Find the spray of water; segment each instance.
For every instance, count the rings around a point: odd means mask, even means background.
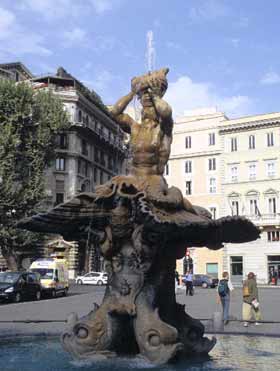
[[[154,44],[154,40],[153,31],[151,30],[149,30],[146,35],[147,44],[146,51],[146,67],[148,72],[150,72],[155,69],[155,60],[156,56]]]

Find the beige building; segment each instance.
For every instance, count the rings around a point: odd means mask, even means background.
[[[214,218],[220,217],[223,201],[220,179],[220,169],[221,163],[222,145],[219,134],[219,124],[227,120],[226,115],[211,108],[202,110],[192,111],[189,115],[177,119],[173,131],[173,140],[170,159],[165,172],[168,183],[179,188],[184,196],[188,198],[193,204],[202,206],[209,210]],[[203,248],[192,249],[190,245],[185,247],[190,249],[190,257],[192,260],[194,273],[209,274],[216,276],[221,275],[222,269],[222,251],[213,251]],[[184,274],[184,266],[182,262],[178,262],[178,272]],[[187,262],[189,261],[185,261],[185,267]]]
[[[259,115],[230,120],[220,124],[219,128],[222,152],[221,175],[221,183],[223,198],[222,215],[243,215],[249,218],[262,229],[261,239],[250,243],[240,245],[236,244],[227,244],[224,250],[224,268],[230,272],[233,281],[240,281],[251,271],[257,274],[258,283],[268,283],[271,278],[270,272],[277,274],[280,279],[280,202],[279,196],[280,186],[280,113],[276,113]]]
[[[184,195],[194,204],[200,205],[208,209],[215,218],[230,215],[240,215],[245,216],[259,226],[262,232],[259,240],[244,244],[226,244],[223,250],[215,251],[210,251],[204,248],[189,248],[190,255],[185,263],[192,259],[194,273],[208,274],[221,276],[223,270],[229,271],[233,282],[240,282],[251,271],[255,272],[259,283],[269,283],[273,274],[280,279],[280,215],[279,211],[280,203],[279,195],[280,187],[280,159],[279,155],[280,139],[280,113],[276,113],[244,117],[238,119],[230,120],[223,114],[212,110],[204,110],[178,119],[174,128],[174,137],[171,155],[166,171],[168,182],[179,187]],[[178,265],[178,270],[183,274],[184,268],[183,259]]]

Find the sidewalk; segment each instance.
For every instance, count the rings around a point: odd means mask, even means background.
[[[27,302],[15,304],[0,305],[0,336],[33,335],[44,335],[48,336],[53,335],[57,336],[61,334],[66,325],[65,321],[68,314],[76,311],[79,317],[88,313],[93,308],[93,302],[100,304],[103,298],[103,293],[94,293],[89,293],[33,302]],[[214,329],[212,319],[214,313],[221,312],[221,305],[216,304],[216,296],[217,294],[215,289],[200,289],[196,288],[194,296],[185,296],[185,290],[181,290],[177,295],[177,302],[185,305],[185,309],[188,314],[195,318],[200,319],[205,326],[205,332],[213,334],[217,333],[234,334],[257,335],[280,336],[280,323],[264,323],[259,326],[252,324],[245,328],[242,322],[237,320],[241,320],[242,300],[242,294],[241,289],[236,288],[232,296],[231,301],[230,312],[232,321],[224,327],[224,331]],[[259,292],[262,314],[265,321],[271,321],[280,322],[280,292],[269,287],[270,288],[260,288]],[[37,323],[13,323],[14,320],[19,321],[37,320],[50,321],[57,321],[59,322]]]

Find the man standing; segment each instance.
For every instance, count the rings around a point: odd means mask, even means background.
[[[222,278],[219,282],[218,289],[218,302],[222,303],[224,325],[227,325],[229,322],[229,317],[230,297],[230,292],[232,292],[234,288],[233,287],[229,279],[229,275],[226,271],[222,273]]]
[[[191,269],[190,271],[187,271],[185,277],[185,281],[184,279],[186,286],[186,297],[189,293],[190,296],[193,296],[193,277]]]

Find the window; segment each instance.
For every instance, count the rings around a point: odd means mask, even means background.
[[[185,173],[192,173],[192,161],[186,161],[185,164]]]
[[[266,165],[267,169],[267,176],[270,177],[274,177],[276,175],[275,166],[275,161],[267,161]]]
[[[167,177],[169,174],[169,166],[168,162],[165,166],[165,168],[164,172]]]
[[[105,166],[105,156],[103,151],[100,151],[100,161],[101,165]]]
[[[230,178],[231,182],[237,182],[238,180],[238,168],[235,164],[234,166],[231,166],[230,169]]]
[[[215,278],[218,278],[218,263],[206,263],[206,273],[210,275]]]
[[[112,170],[113,168],[113,158],[110,156],[108,156],[108,169]]]
[[[257,199],[250,199],[249,201],[249,205],[250,215],[260,215],[260,214],[257,203]]]
[[[67,149],[68,145],[67,144],[67,135],[65,134],[60,134],[57,136],[56,143],[58,148],[63,149]]]
[[[103,171],[100,171],[100,184],[103,184]]]
[[[249,167],[249,180],[253,180],[256,179],[256,164],[250,164]]]
[[[100,153],[99,149],[95,148],[94,156],[94,160],[95,162],[99,162],[99,153]]]
[[[210,178],[209,181],[209,192],[212,193],[216,193],[216,178]]]
[[[65,171],[65,158],[61,157],[57,157],[59,158],[56,158],[56,170],[59,171]]]
[[[231,152],[236,151],[237,151],[237,138],[231,138]]]
[[[214,145],[215,145],[215,133],[209,133],[209,146]]]
[[[209,159],[208,160],[208,170],[211,171],[215,171],[216,169],[216,158],[211,158]]]
[[[241,256],[232,256],[230,257],[231,267],[231,275],[236,276],[242,276],[243,274],[243,257]]]
[[[267,133],[267,146],[269,147],[274,145],[274,143],[273,132],[269,132],[271,133]]]
[[[191,195],[192,193],[192,182],[190,181],[186,181],[186,195]]]
[[[216,207],[210,207],[209,209],[212,215],[212,218],[215,219],[216,219],[217,215],[217,211]]]
[[[185,148],[191,148],[191,136],[187,136],[185,139]]]
[[[88,177],[89,171],[89,166],[87,161],[85,161],[84,170],[85,168],[84,174],[87,178]]]
[[[250,135],[249,138],[249,149],[255,149],[255,137],[254,135]]]
[[[78,159],[78,171],[77,169],[78,174],[81,174],[82,172],[82,163],[80,159]]]
[[[82,122],[82,113],[80,109],[78,112],[78,122]]]
[[[86,126],[90,125],[89,124],[89,117],[87,114],[85,120]]]
[[[56,198],[55,203],[56,205],[60,204],[64,202],[64,194],[62,193],[56,193]]]
[[[267,234],[267,238],[268,242],[275,242],[279,241],[279,237],[280,237],[278,229],[277,231],[273,230],[275,231],[268,231]]]
[[[238,216],[239,214],[239,202],[235,200],[231,201],[231,208],[232,214],[234,217],[234,215]]]
[[[268,199],[268,210],[269,214],[276,214],[276,198],[274,197],[272,197]]]
[[[94,181],[96,184],[97,180],[97,169],[98,168],[94,167]]]
[[[87,156],[88,154],[88,146],[86,140],[82,139],[81,144],[81,151],[83,155]]]

